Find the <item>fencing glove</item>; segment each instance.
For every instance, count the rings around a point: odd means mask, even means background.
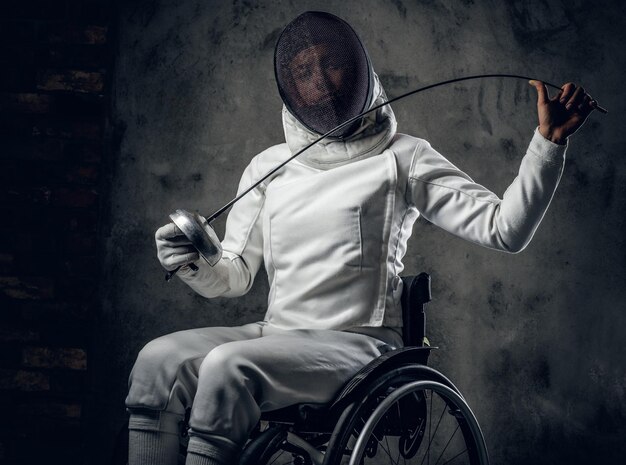
[[[155,238],[157,249],[157,255],[161,264],[166,270],[171,271],[181,266],[184,266],[199,260],[200,256],[196,249],[187,238],[174,223],[170,223],[156,230]]]

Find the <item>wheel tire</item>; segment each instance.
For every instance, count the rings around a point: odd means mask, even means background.
[[[436,370],[407,366],[390,373],[374,386],[370,394],[357,403],[352,404],[345,410],[336,427],[325,458],[324,465],[379,465],[390,463],[433,465],[439,460],[438,465],[449,462],[453,465],[465,464],[472,465],[489,465],[488,456],[483,435],[473,413],[456,388]],[[459,457],[452,458],[459,450],[463,452]],[[403,433],[399,432],[398,425],[404,426]],[[406,427],[413,421],[413,426]]]

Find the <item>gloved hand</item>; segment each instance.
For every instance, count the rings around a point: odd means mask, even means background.
[[[187,238],[174,223],[170,223],[156,230],[155,236],[158,258],[161,264],[166,270],[171,271],[180,266],[188,265],[200,259],[199,253]]]

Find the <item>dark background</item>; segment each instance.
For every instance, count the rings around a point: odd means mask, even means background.
[[[484,430],[494,463],[524,464],[621,462],[626,452],[625,248],[624,70],[626,66],[626,9],[621,1],[444,1],[222,2],[198,0],[173,1],[33,0],[3,3],[0,12],[0,238],[0,464],[111,464],[116,438],[125,420],[124,400],[128,373],[141,346],[161,334],[196,326],[241,324],[262,318],[268,285],[262,272],[250,294],[238,299],[202,299],[176,280],[166,285],[155,252],[153,233],[177,207],[209,214],[233,197],[241,171],[256,153],[283,140],[279,98],[272,73],[272,49],[282,26],[306,9],[324,9],[347,19],[361,36],[390,97],[426,84],[463,75],[500,72],[524,74],[560,84],[571,80],[582,84],[611,113],[595,114],[571,140],[561,185],[531,245],[519,255],[508,255],[474,246],[418,220],[405,261],[407,274],[428,271],[433,277],[434,300],[429,309],[429,338],[438,348],[431,361],[461,387]],[[458,84],[416,96],[394,105],[400,131],[424,138],[457,165],[500,196],[513,179],[536,124],[535,91],[524,81],[495,79]],[[224,221],[215,225],[221,236]]]

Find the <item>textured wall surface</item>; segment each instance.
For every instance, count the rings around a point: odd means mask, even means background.
[[[626,440],[625,299],[626,256],[624,238],[626,162],[623,155],[626,136],[623,131],[626,10],[622,2],[544,1],[463,1],[226,2],[164,1],[120,2],[113,119],[120,137],[110,167],[111,194],[102,241],[104,256],[101,308],[94,331],[89,374],[92,391],[88,437],[96,438],[106,453],[90,452],[92,463],[107,463],[116,433],[123,423],[127,376],[138,351],[150,338],[193,326],[241,324],[262,318],[268,286],[264,276],[259,276],[253,290],[243,298],[205,300],[176,280],[166,285],[155,252],[153,233],[176,207],[210,213],[234,196],[239,176],[251,157],[268,146],[283,141],[280,113],[281,104],[274,82],[272,64],[273,45],[282,27],[303,10],[324,9],[347,19],[361,35],[389,97],[442,79],[494,71],[529,75],[556,83],[579,82],[611,112],[607,116],[595,114],[571,140],[564,175],[552,204],[530,246],[518,256],[494,252],[463,241],[421,220],[416,224],[405,261],[407,273],[427,271],[433,275],[434,300],[430,307],[428,332],[432,343],[440,348],[431,361],[461,387],[482,425],[495,463],[586,463],[624,456]],[[524,81],[492,79],[440,88],[393,105],[401,131],[424,138],[477,181],[501,195],[513,179],[536,124],[535,91]],[[223,219],[217,222],[218,233],[223,233]]]
[[[0,412],[0,464],[21,465],[43,463],[50,465],[81,463],[84,452],[80,439],[87,389],[87,374],[92,319],[100,307],[96,292],[100,267],[97,263],[99,211],[99,199],[104,199],[100,175],[104,164],[109,103],[113,50],[108,28],[114,6],[107,0],[27,0],[18,2],[1,2],[0,11]]]

